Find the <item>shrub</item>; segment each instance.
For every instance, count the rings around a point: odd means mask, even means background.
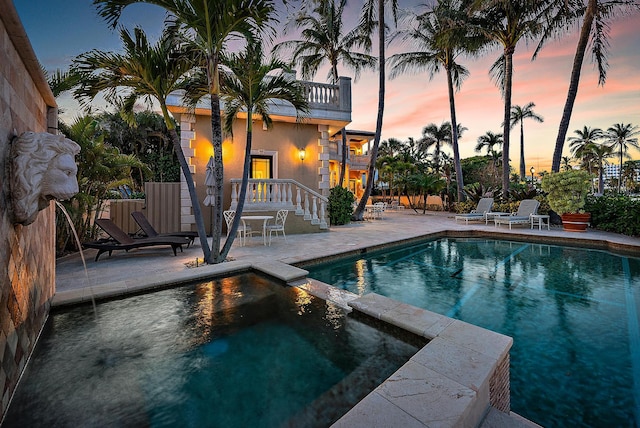
[[[619,194],[610,194],[612,195],[596,196],[590,195],[587,199],[584,210],[591,213],[591,222],[592,226],[600,230],[623,234],[631,236],[640,236],[640,200]]]
[[[591,187],[591,176],[588,172],[580,170],[571,170],[549,174],[544,176],[541,183],[542,188],[547,194],[547,199],[552,209],[558,214],[584,212],[585,199]]]
[[[337,186],[331,189],[329,198],[328,207],[329,217],[331,225],[343,225],[350,222],[353,211],[353,204],[355,200],[355,197],[352,192],[347,189],[340,186]]]

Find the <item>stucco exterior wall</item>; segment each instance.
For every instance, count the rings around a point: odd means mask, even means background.
[[[26,131],[44,132],[54,127],[57,120],[55,102],[50,91],[43,94],[43,77],[39,68],[33,68],[37,61],[10,0],[0,0],[0,177],[0,307],[0,384],[2,388],[1,411],[4,416],[11,396],[48,314],[55,286],[55,210],[53,206],[41,211],[35,222],[28,226],[13,225],[7,211],[9,192],[7,179],[5,175],[8,150],[11,138]]]
[[[322,147],[319,144],[320,134],[317,124],[301,124],[278,122],[269,130],[263,130],[261,121],[256,121],[253,128],[252,153],[277,154],[273,167],[274,177],[282,179],[289,178],[294,179],[304,185],[321,193],[319,186],[321,180],[320,161]],[[209,231],[211,209],[202,205],[206,195],[205,178],[207,163],[212,153],[210,116],[196,116],[195,122],[190,125],[196,136],[190,143],[190,148],[185,147],[185,140],[182,146],[188,159],[190,154],[195,154],[190,159],[199,200],[201,205],[207,231]],[[231,186],[229,180],[233,178],[241,179],[246,145],[246,120],[238,119],[235,124],[233,138],[226,136],[223,142],[224,184],[224,209],[228,209],[231,203]],[[178,118],[184,128],[189,121],[186,115]],[[306,153],[305,160],[300,160],[299,151],[303,147]],[[185,185],[185,197],[188,197]]]

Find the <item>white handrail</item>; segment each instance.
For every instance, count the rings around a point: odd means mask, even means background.
[[[303,215],[305,220],[311,221],[311,224],[318,225],[323,229],[327,228],[328,223],[326,217],[328,198],[292,179],[249,179],[245,203],[245,210],[256,210],[265,211],[281,209],[287,209],[295,211],[296,215]],[[230,209],[236,209],[242,179],[231,179],[231,204]],[[295,200],[292,198],[295,193]]]

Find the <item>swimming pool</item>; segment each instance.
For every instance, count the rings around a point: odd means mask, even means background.
[[[620,256],[605,252],[566,247],[482,239],[443,239],[305,267],[310,277],[359,294],[373,292],[514,337],[511,353],[511,406],[513,411],[544,426],[640,426],[640,332],[638,326],[640,307],[640,259]]]
[[[297,288],[285,287],[252,273],[193,285],[174,288],[99,304],[96,319],[89,305],[52,313],[8,410],[3,426],[202,426],[215,427],[328,426],[401,366],[419,349],[420,345],[388,333],[330,303],[316,298]]]

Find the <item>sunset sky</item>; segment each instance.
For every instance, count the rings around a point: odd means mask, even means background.
[[[544,122],[525,121],[525,154],[528,168],[533,165],[537,171],[549,170],[559,124],[566,97],[577,37],[577,31],[557,41],[550,42],[532,63],[531,56],[536,42],[522,43],[514,56],[514,82],[512,103],[522,106],[532,101],[537,105],[533,110],[544,118]],[[622,16],[612,24],[608,60],[610,65],[606,85],[598,86],[597,74],[589,54],[585,58],[578,95],[570,124],[568,138],[577,129],[587,126],[605,129],[617,123],[640,125],[640,12],[629,16]],[[120,49],[119,39],[96,14],[91,0],[13,0],[38,58],[47,70],[66,69],[76,55],[92,49],[115,51]],[[387,81],[387,86],[382,139],[394,137],[403,140],[409,137],[420,138],[425,125],[449,120],[448,98],[444,73],[430,80],[427,74],[413,74]],[[477,138],[488,131],[500,134],[503,111],[503,103],[499,91],[489,79],[488,69],[501,52],[496,49],[477,59],[460,59],[471,73],[456,96],[457,120],[467,128],[460,141],[462,157],[473,156]],[[374,131],[377,111],[377,72],[365,72],[352,87],[353,110],[352,122],[347,129]],[[139,24],[154,39],[159,33],[165,15],[162,9],[146,5],[135,5],[126,8],[121,23],[129,28]],[[64,112],[61,118],[69,123],[78,113],[78,105],[68,96],[63,96],[58,101]],[[362,1],[349,0],[344,29],[349,31],[356,23]],[[517,169],[519,160],[519,129],[514,129],[511,134],[512,147],[510,153],[512,166]],[[398,0],[401,8],[410,8],[425,1]],[[408,50],[407,46],[391,44],[387,55]],[[327,70],[320,70],[314,81],[325,81]],[[351,76],[351,70],[339,69],[341,75]],[[633,158],[640,159],[640,152],[632,150]],[[565,143],[564,155],[569,155],[569,146]],[[280,37],[277,41],[295,38],[291,36]]]

